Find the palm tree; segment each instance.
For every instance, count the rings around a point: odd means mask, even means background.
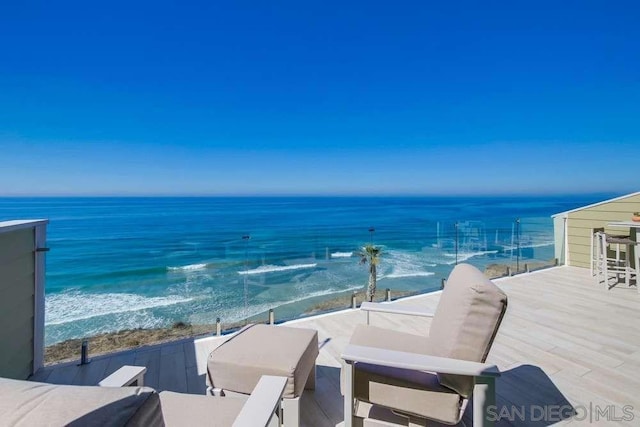
[[[377,266],[379,263],[382,249],[371,244],[366,244],[358,254],[360,257],[360,264],[369,264],[369,279],[366,294],[367,301],[373,301],[376,289],[377,277]]]

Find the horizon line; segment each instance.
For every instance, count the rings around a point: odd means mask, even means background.
[[[39,198],[303,198],[338,198],[343,197],[362,198],[405,197],[409,198],[428,197],[544,197],[583,196],[605,196],[622,195],[634,192],[604,191],[597,191],[589,192],[585,191],[531,192],[524,191],[522,192],[487,193],[464,193],[460,192],[442,193],[317,193],[181,193],[114,193],[92,194],[88,193],[22,194],[0,194],[0,199]]]

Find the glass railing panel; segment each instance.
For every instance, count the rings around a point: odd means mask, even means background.
[[[344,309],[352,308],[354,292],[357,306],[364,300],[369,277],[368,263],[362,264],[359,253],[365,245],[371,244],[381,249],[377,268],[375,301],[387,300],[387,288],[391,299],[440,290],[443,282],[457,263],[466,262],[478,267],[489,277],[500,277],[554,265],[553,230],[550,218],[504,216],[499,218],[426,220],[411,224],[317,226],[312,229],[299,228],[293,219],[290,226],[281,225],[275,230],[259,224],[243,224],[241,231],[197,236],[188,241],[165,236],[166,242],[145,246],[143,241],[128,242],[136,253],[149,253],[145,256],[132,256],[131,265],[120,269],[116,277],[107,271],[79,278],[103,285],[105,300],[97,293],[91,317],[82,315],[86,307],[69,305],[72,291],[47,299],[49,317],[60,321],[47,324],[48,344],[48,361],[79,357],[81,340],[88,338],[92,354],[196,335],[213,335],[220,329],[228,332],[249,323],[269,322],[269,310],[273,309],[276,322]],[[146,297],[142,309],[135,292],[120,293],[117,301],[110,290],[116,282],[127,284]],[[100,249],[95,247],[95,263],[100,261]],[[130,270],[135,273],[135,284],[126,274]],[[96,329],[97,322],[113,328]],[[135,306],[137,310],[127,310],[127,304]],[[67,298],[58,304],[55,298]],[[162,248],[161,253],[150,252]],[[64,307],[66,313],[57,313]]]

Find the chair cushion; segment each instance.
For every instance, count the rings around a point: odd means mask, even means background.
[[[431,355],[478,362],[485,361],[507,306],[507,295],[489,280],[476,268],[468,264],[459,264],[451,273],[441,296],[429,330],[429,350]],[[473,378],[454,375],[439,375],[440,383],[458,392],[466,398],[471,394],[473,387]]]
[[[0,420],[3,425],[24,426],[38,426],[42,425],[57,426],[65,425],[78,426],[164,426],[158,394],[152,389],[144,387],[106,387],[57,385],[0,378]]]
[[[409,414],[427,418],[449,424],[455,424],[460,420],[462,399],[460,395],[452,390],[440,385],[437,376],[431,373],[358,363],[355,370],[354,393],[354,398],[386,407]]]
[[[430,355],[428,337],[396,331],[369,325],[357,325],[350,339],[350,344],[387,349],[391,350]]]
[[[354,398],[382,406],[388,407],[421,417],[426,417],[447,423],[458,423],[462,398],[456,392],[440,385],[437,376],[431,373],[393,368],[360,363],[355,363],[354,368],[355,372],[354,389]],[[427,337],[366,325],[358,325],[351,338],[350,343],[352,344],[420,354],[430,354]],[[345,379],[342,375],[341,382],[342,391],[344,389]]]
[[[177,426],[196,426],[231,427],[249,397],[218,397],[177,393],[173,392],[163,391],[159,395],[166,427]]]
[[[258,324],[244,329],[217,348],[209,355],[207,367],[210,384],[214,387],[246,394],[250,394],[257,384],[262,375],[284,376],[288,378],[283,397],[288,398],[298,397],[302,394],[308,377],[314,367],[319,352],[317,330]]]
[[[428,341],[426,337],[391,330],[368,325],[357,325],[350,339],[350,344],[399,351],[422,354],[428,354]],[[341,376],[340,380],[341,394],[344,395],[345,385],[344,369],[341,369]],[[343,366],[346,362],[342,361]]]

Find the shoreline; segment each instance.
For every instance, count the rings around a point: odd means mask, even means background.
[[[169,327],[145,329],[146,328],[128,329],[100,334],[85,338],[70,339],[45,347],[45,366],[58,363],[72,361],[80,358],[80,351],[83,341],[87,339],[91,357],[97,356],[117,351],[122,351],[138,347],[163,343],[185,338],[214,336],[216,331],[216,324],[199,324],[195,325],[184,322],[177,322]],[[352,291],[347,291],[332,298],[315,302],[296,318],[306,317],[351,307]],[[244,320],[230,323],[223,325],[222,334],[230,333],[249,323],[268,323],[268,312],[264,312]],[[391,290],[394,300],[400,298],[417,294],[417,291]],[[365,290],[356,291],[357,307],[365,300]],[[384,301],[385,293],[383,289],[377,293],[373,301],[377,302]],[[275,323],[280,323],[293,319],[285,318]]]
[[[146,329],[142,328],[134,329],[128,329],[100,334],[91,337],[71,339],[54,344],[45,347],[45,366],[79,359],[83,340],[88,340],[90,356],[97,356],[118,351],[122,351],[143,346],[158,344],[186,338],[206,337],[215,335],[216,329],[216,324],[192,324],[184,322],[177,322],[169,327]],[[353,291],[346,291],[328,299],[316,299],[297,316],[291,317],[286,316],[280,320],[276,319],[276,323],[281,323],[294,318],[301,318],[343,309],[351,307]],[[223,335],[231,332],[249,323],[268,323],[268,312],[263,312],[247,319],[222,325]],[[491,279],[507,276],[508,265],[502,264],[490,264],[485,267],[484,274]],[[392,300],[422,293],[432,292],[439,289],[433,289],[425,291],[412,291],[391,289]],[[527,264],[531,271],[553,265],[548,262],[538,262]],[[357,307],[365,300],[365,289],[355,291]],[[381,302],[385,300],[385,289],[379,289],[373,301]],[[279,311],[287,313],[287,305],[279,307]],[[524,264],[517,273],[525,273]]]

